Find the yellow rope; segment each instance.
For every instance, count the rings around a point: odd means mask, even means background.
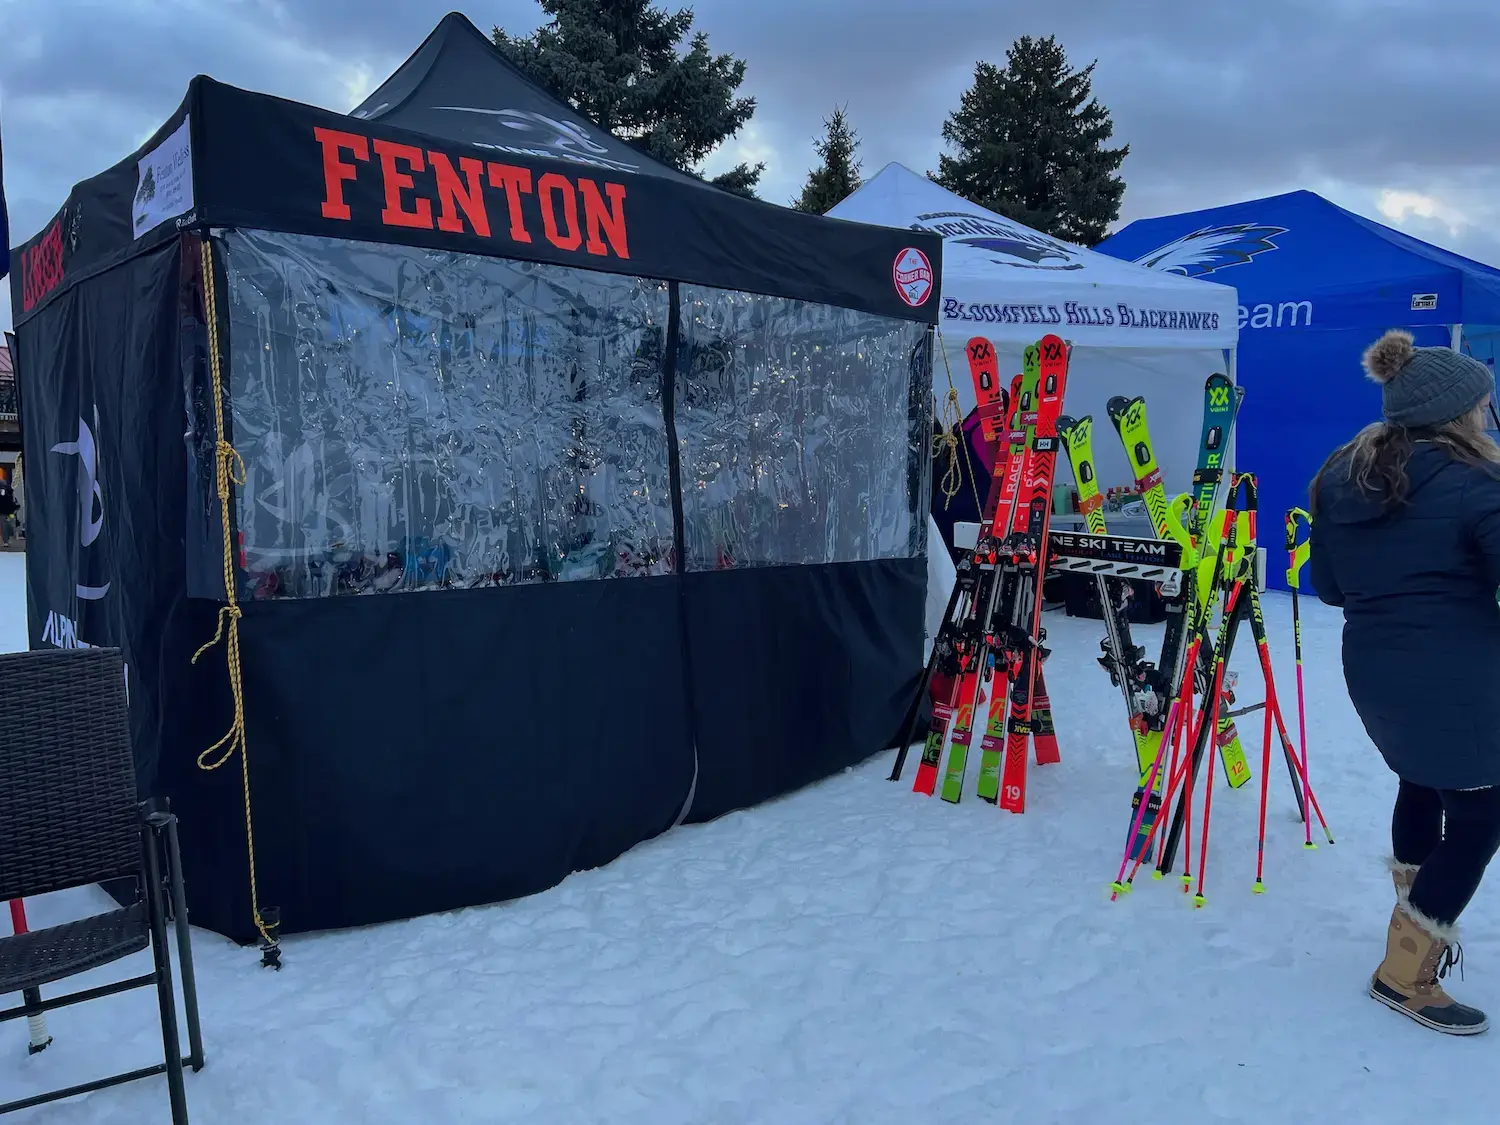
[[[944,401],[942,411],[943,431],[934,437],[933,457],[935,461],[940,460],[945,452],[949,460],[939,486],[944,496],[945,511],[962,487],[962,469],[959,457],[959,429],[962,420],[959,411],[957,390],[950,386]]]
[[[225,438],[224,398],[214,276],[210,242],[206,238],[200,243],[217,439],[216,444],[217,488],[220,506],[223,554],[223,575],[226,603],[219,611],[215,636],[194,654],[192,664],[223,640],[226,646],[227,664],[234,711],[231,727],[221,739],[198,756],[197,766],[207,771],[221,767],[238,751],[241,761],[251,903],[254,924],[267,947],[274,948],[277,943],[272,931],[275,927],[266,923],[260,910],[256,872],[250,780],[248,765],[238,625],[243,613],[237,601],[230,514],[231,487],[245,483],[244,461]]]
[[[962,465],[969,457],[967,446],[962,440],[962,415],[959,408],[959,402],[940,328],[936,332],[938,349],[943,359],[948,386],[941,412],[943,431],[934,437],[933,459],[938,462],[946,451],[948,464],[939,486],[945,497],[944,506],[945,511],[961,489],[963,476]],[[977,483],[971,470],[969,482],[975,501],[976,511],[982,511],[977,492]],[[963,460],[959,459],[961,447],[964,454]]]

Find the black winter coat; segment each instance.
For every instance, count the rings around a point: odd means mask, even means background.
[[[1320,482],[1311,534],[1310,577],[1322,602],[1344,608],[1343,663],[1349,695],[1371,739],[1396,775],[1413,783],[1440,789],[1471,789],[1500,784],[1500,609],[1496,600],[1500,579],[1500,475],[1457,462],[1435,444],[1418,443],[1408,465],[1410,488],[1407,503],[1389,515],[1348,481],[1346,467],[1335,464]]]

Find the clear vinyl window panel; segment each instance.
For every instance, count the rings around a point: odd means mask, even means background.
[[[245,596],[257,598],[329,596],[666,573],[672,565],[673,528],[660,383],[670,292],[664,282],[518,261],[289,234],[229,230],[220,236],[229,288],[231,439],[245,466],[236,515]]]
[[[925,548],[925,510],[929,476],[925,406],[930,386],[930,342],[924,325],[831,306],[687,285],[680,288],[681,322],[677,370],[676,423],[680,447],[687,570],[707,570],[749,566],[834,563],[920,556]]]

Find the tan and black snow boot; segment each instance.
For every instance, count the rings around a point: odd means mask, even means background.
[[[1453,942],[1453,931],[1412,910],[1403,892],[1389,922],[1386,956],[1371,980],[1370,993],[1374,998],[1426,1027],[1446,1034],[1471,1035],[1487,1031],[1489,1024],[1485,1013],[1457,1002],[1444,991],[1439,982],[1454,965],[1461,963],[1461,949]]]

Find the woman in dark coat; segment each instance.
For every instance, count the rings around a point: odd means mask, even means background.
[[[1382,387],[1383,417],[1332,454],[1313,481],[1310,576],[1321,601],[1344,608],[1343,661],[1348,693],[1373,743],[1400,780],[1392,821],[1392,872],[1398,899],[1388,927],[1386,957],[1371,980],[1370,995],[1427,1027],[1453,1034],[1475,1034],[1489,1027],[1485,1013],[1452,1000],[1439,983],[1458,958],[1455,923],[1475,892],[1500,840],[1500,451],[1484,430],[1494,384],[1487,366],[1448,348],[1414,348],[1410,334],[1390,331],[1365,353],[1365,369]]]

